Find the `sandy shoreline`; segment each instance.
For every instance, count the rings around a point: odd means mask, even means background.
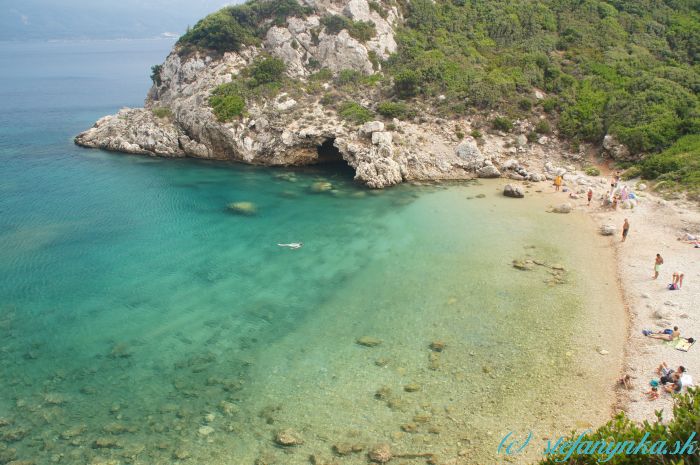
[[[655,411],[662,410],[666,420],[671,415],[673,406],[672,395],[664,393],[657,400],[649,400],[646,395],[650,388],[649,381],[659,378],[655,370],[664,361],[671,367],[685,366],[696,386],[700,378],[700,345],[695,345],[687,352],[676,350],[675,345],[643,336],[642,330],[647,329],[655,331],[678,326],[682,337],[697,338],[700,334],[700,321],[694,304],[700,302],[700,288],[697,283],[700,275],[697,265],[700,261],[700,251],[680,238],[685,238],[687,232],[696,236],[700,231],[700,213],[695,205],[685,202],[669,202],[651,193],[636,191],[640,198],[637,206],[631,210],[603,208],[600,199],[610,186],[604,178],[593,188],[595,195],[590,207],[585,199],[566,199],[567,193],[561,194],[562,202],[568,201],[575,204],[576,208],[587,211],[598,225],[610,224],[616,226],[616,233],[608,239],[616,258],[617,281],[623,296],[628,322],[628,330],[622,373],[632,376],[632,388],[627,390],[615,385],[619,400],[612,411],[625,411],[630,418],[637,421],[656,420]],[[682,289],[670,292],[667,288],[675,271],[683,272],[685,277]],[[655,254],[660,253],[664,260],[658,279],[652,279]],[[621,230],[625,217],[631,222],[630,232],[626,242],[621,242]],[[634,189],[636,181],[626,183]]]

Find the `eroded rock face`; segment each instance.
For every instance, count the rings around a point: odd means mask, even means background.
[[[290,95],[284,93],[246,101],[246,115],[229,122],[218,121],[208,102],[213,89],[234,79],[263,53],[277,56],[285,62],[288,74],[304,90],[307,77],[322,67],[336,73],[349,68],[367,74],[375,72],[370,55],[386,58],[397,49],[393,29],[403,21],[394,2],[380,1],[382,15],[370,8],[367,0],[299,0],[304,4],[315,8],[316,14],[303,18],[289,17],[284,24],[270,27],[260,47],[251,46],[219,56],[198,52],[182,57],[174,50],[162,64],[159,84],[150,88],[144,108],[122,110],[118,113],[101,119],[91,128],[76,137],[75,142],[81,146],[137,154],[167,157],[192,157],[271,166],[290,166],[320,163],[318,147],[331,141],[347,164],[355,170],[356,180],[372,188],[385,188],[405,181],[463,179],[500,176],[499,161],[513,155],[506,139],[486,134],[478,143],[472,139],[457,143],[453,129],[455,123],[428,116],[410,121],[393,121],[391,125],[376,120],[359,127],[342,119],[331,106],[323,106],[321,92],[311,90]],[[323,15],[340,14],[357,21],[372,21],[378,34],[364,44],[343,30],[336,34],[328,34],[320,23]],[[557,152],[557,147],[530,144],[519,153],[541,158]],[[370,90],[360,103],[372,108],[384,97]]]

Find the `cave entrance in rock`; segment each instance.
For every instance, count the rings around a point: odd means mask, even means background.
[[[349,166],[345,160],[344,160],[340,151],[334,144],[335,142],[335,138],[328,138],[321,144],[317,146],[317,165],[325,171],[327,170],[345,176],[354,177],[355,173],[353,168]]]

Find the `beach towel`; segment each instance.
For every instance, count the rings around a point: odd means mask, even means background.
[[[692,387],[693,385],[693,381],[692,376],[688,374],[685,374],[681,376],[680,380],[683,387]]]
[[[694,345],[695,341],[691,342],[690,343],[688,339],[681,338],[678,342],[675,347],[676,349],[681,351],[688,352],[690,348]]]

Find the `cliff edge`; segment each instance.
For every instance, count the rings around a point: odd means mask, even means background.
[[[127,109],[101,119],[93,127],[75,137],[78,145],[106,150],[163,157],[190,157],[275,166],[305,165],[343,160],[356,171],[356,180],[372,188],[382,188],[406,181],[458,179],[507,176],[514,179],[541,181],[552,175],[544,169],[546,161],[558,161],[563,154],[574,161],[583,159],[585,145],[573,152],[553,132],[535,130],[546,117],[516,119],[509,127],[485,129],[486,121],[498,120],[500,114],[490,110],[470,115],[445,114],[440,108],[448,98],[444,94],[428,98],[386,99],[400,91],[396,78],[382,72],[397,51],[397,35],[404,24],[404,10],[394,1],[289,0],[278,2],[256,1],[219,11],[201,21],[180,40],[162,65],[153,67],[153,83],[143,108]],[[534,90],[530,96],[534,103],[546,98],[544,91]]]

